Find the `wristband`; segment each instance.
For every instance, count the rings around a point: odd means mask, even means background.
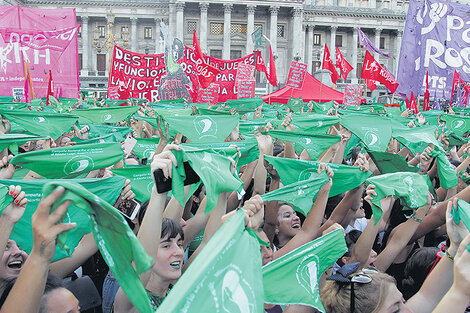
[[[454,257],[450,255],[450,254],[447,249],[446,247],[445,250],[445,254],[448,259],[449,259],[453,262],[454,261]]]
[[[412,212],[414,213],[407,218],[411,218],[414,222],[415,221],[419,223],[421,223],[423,220],[416,217],[415,216],[416,211],[414,212]]]

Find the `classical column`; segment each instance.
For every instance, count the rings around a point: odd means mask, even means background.
[[[82,39],[82,69],[85,75],[88,76],[89,64],[89,44],[88,25],[89,19],[86,15],[81,18],[82,25],[82,29],[81,33]]]
[[[303,51],[301,51],[302,46],[302,42],[305,38],[300,37],[303,32],[302,31],[302,21],[303,9],[300,7],[296,7],[292,10],[293,18],[293,38],[296,38],[293,41],[292,55],[293,57],[294,58],[298,56],[302,57],[303,55]]]
[[[357,28],[354,27],[353,30],[353,36],[352,43],[353,47],[352,51],[352,63],[351,65],[353,66],[354,70],[351,71],[352,77],[351,75],[352,81],[353,83],[357,83],[357,73],[358,53],[358,33]]]
[[[277,51],[277,29],[278,15],[280,7],[278,6],[270,6],[269,10],[271,15],[270,20],[270,40],[273,53],[274,55]]]
[[[138,41],[137,22],[137,17],[131,17],[131,29],[130,33],[131,43],[131,50],[134,52],[139,52],[138,49]]]
[[[376,0],[368,0],[368,7],[371,8],[375,8],[377,7]]]
[[[380,49],[380,37],[382,29],[380,28],[376,28],[375,31],[375,40],[374,44],[376,47],[376,48]],[[379,58],[379,54],[378,53],[374,53],[374,58],[378,61]]]
[[[116,34],[114,30],[114,25],[115,17],[113,14],[109,13],[108,13],[106,17],[107,21],[107,34],[110,34],[111,32],[114,34]],[[113,51],[112,50],[108,50],[106,54],[106,76],[108,75],[108,71],[110,71],[109,67],[112,56]]]
[[[207,52],[207,31],[208,21],[207,17],[209,5],[209,3],[202,2],[199,4],[200,12],[200,31],[199,35],[200,45],[202,50]]]
[[[330,29],[330,33],[331,35],[330,40],[330,44],[329,48],[331,60],[335,63],[336,59],[336,32],[338,27],[336,26],[331,26]]]
[[[231,13],[233,6],[232,4],[224,4],[224,28],[223,41],[223,45],[222,58],[227,60],[230,59],[230,55],[231,47],[230,49],[231,41]]]
[[[155,23],[155,53],[159,54],[162,53],[163,53],[163,47],[161,44],[161,35],[160,24],[161,20],[157,18],[154,19]]]
[[[307,69],[309,73],[312,73],[312,65],[313,41],[313,31],[315,26],[313,25],[308,25],[307,34],[308,41],[307,44],[307,60],[306,58],[307,65]]]
[[[254,31],[254,16],[256,8],[256,5],[247,5],[247,11],[248,15],[247,20],[247,35],[246,50],[246,54],[250,54],[254,51],[254,46],[253,41],[251,35]]]
[[[396,76],[398,76],[398,64],[400,52],[402,39],[403,32],[402,30],[398,30],[397,33],[397,37],[395,43],[396,41],[396,48],[395,46],[396,51],[395,53],[396,59],[395,70]],[[398,80],[398,77],[396,77],[397,78]]]
[[[398,8],[397,0],[390,0],[390,7],[388,7],[392,10],[397,10]]]
[[[171,42],[176,35],[176,26],[175,28],[176,20],[176,5],[170,1],[169,6],[168,25],[168,30],[169,34],[168,35],[170,42]]]
[[[176,5],[176,37],[182,41],[184,44],[184,11],[185,3],[183,2],[177,2]]]

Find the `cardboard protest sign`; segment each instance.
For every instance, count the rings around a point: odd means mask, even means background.
[[[250,98],[254,97],[255,93],[255,88],[256,82],[253,80],[239,80],[237,84],[237,91],[238,91],[237,95],[237,99],[246,98]]]
[[[218,91],[219,89],[219,85],[214,83],[211,83],[207,89],[199,89],[197,94],[197,98],[196,102],[199,103],[209,103],[212,105],[216,105],[218,102],[219,95]]]
[[[360,105],[361,101],[361,96],[363,92],[363,87],[360,85],[356,85],[346,84],[344,93],[343,98],[343,105],[351,106],[354,105]]]
[[[303,84],[303,81],[305,76],[305,72],[307,68],[307,64],[292,61],[290,68],[286,85],[290,87],[297,88],[301,88]]]

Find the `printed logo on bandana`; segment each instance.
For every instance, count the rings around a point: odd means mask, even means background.
[[[33,121],[38,123],[49,124],[48,121],[48,120],[41,116],[37,116],[39,117],[33,117]]]
[[[103,116],[102,121],[104,122],[109,121],[112,117],[112,115],[111,114],[107,114]]]
[[[323,126],[323,122],[322,121],[318,121],[318,123],[317,127],[322,127]]]
[[[149,182],[147,186],[147,190],[150,194],[152,190],[152,188],[154,184],[153,180]]]
[[[307,145],[311,143],[313,141],[309,138],[305,138],[305,140]]]
[[[305,193],[304,189],[308,188],[308,185],[302,185],[304,186],[299,186],[297,189],[297,193],[299,196],[305,194]]]
[[[222,312],[227,313],[254,313],[256,300],[255,295],[251,287],[243,277],[243,271],[238,267],[234,265],[230,265],[218,273],[224,274],[222,281],[221,294],[221,300]],[[217,273],[215,278],[217,279]]]
[[[94,168],[94,164],[93,160],[89,157],[85,155],[79,155],[73,157],[65,164],[64,169],[64,173],[67,175],[79,174],[80,173],[93,170]]]
[[[193,122],[195,128],[201,138],[206,137],[216,137],[215,135],[217,132],[217,125],[213,120],[212,118],[208,117],[197,117]]]
[[[145,150],[144,150],[143,154],[143,158],[152,159],[153,156],[155,152],[155,149],[150,148]]]
[[[298,181],[311,179],[317,176],[317,172],[316,169],[312,168],[309,168],[304,170],[299,173],[299,176]]]
[[[451,127],[455,129],[462,128],[462,129],[466,127],[466,121],[464,120],[455,119],[457,120],[453,120],[451,124]]]
[[[413,179],[409,176],[403,179],[403,183],[408,187],[409,198],[410,204],[411,202],[411,207],[417,208],[419,205],[417,202],[415,197],[414,196],[416,191],[415,191]]]
[[[366,131],[364,138],[364,143],[368,146],[372,146],[381,144],[379,138],[376,133],[372,131],[368,131],[367,133]]]
[[[298,266],[296,272],[297,281],[309,294],[318,298],[319,294],[318,289],[318,277],[319,279],[317,263],[319,265],[319,259],[317,255],[313,254],[308,254],[310,255],[305,256]]]

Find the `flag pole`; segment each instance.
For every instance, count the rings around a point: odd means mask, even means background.
[[[365,90],[364,88],[365,92],[365,97],[366,103],[367,105],[367,86],[366,79],[364,79]]]
[[[392,99],[391,104],[393,104],[394,103],[395,91],[392,96]]]
[[[321,74],[320,79],[320,84],[321,82],[320,86],[320,90],[319,103],[321,102],[322,92],[322,84],[323,86],[322,80],[323,74],[321,69],[320,71],[320,76]]]

